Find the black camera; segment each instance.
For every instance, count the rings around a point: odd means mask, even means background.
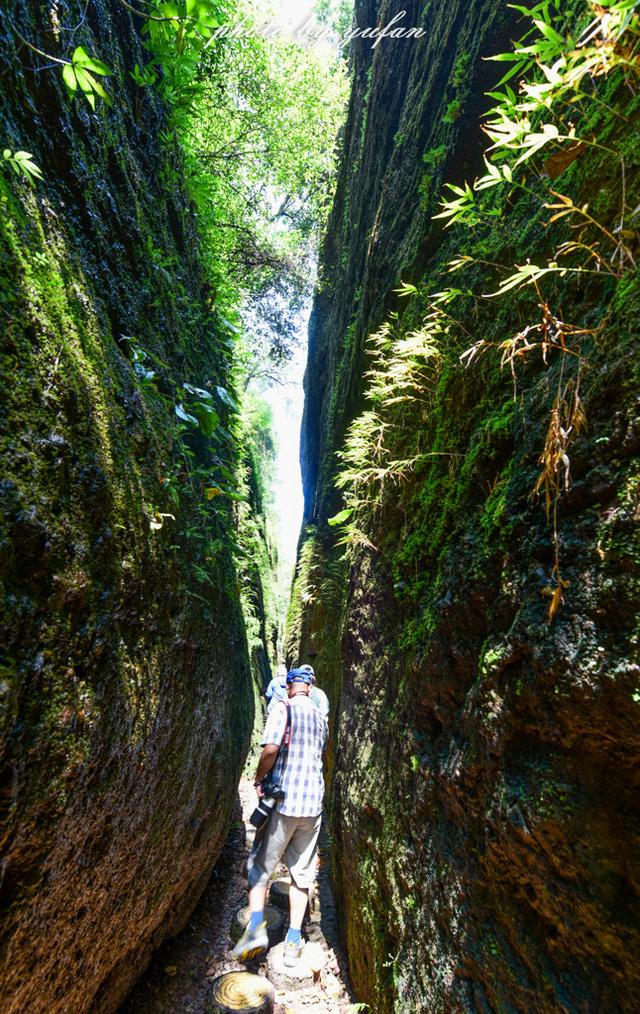
[[[250,823],[257,829],[262,827],[271,813],[278,800],[284,797],[284,792],[279,784],[272,782],[269,778],[265,778],[262,782],[263,797],[259,801],[258,805],[250,816]]]

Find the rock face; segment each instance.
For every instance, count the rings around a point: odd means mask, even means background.
[[[17,41],[10,25],[40,48],[59,51],[60,20],[79,15],[67,6],[34,3],[3,4],[0,44],[6,55],[0,114],[4,146],[30,151],[45,176],[35,189],[4,171],[0,172],[0,312],[2,319],[0,441],[0,576],[3,604],[0,667],[2,718],[2,1010],[8,1012],[113,1011],[162,939],[179,928],[195,903],[224,840],[253,718],[253,694],[232,549],[233,513],[229,502],[204,511],[201,491],[189,485],[180,438],[205,467],[213,454],[231,464],[233,449],[191,432],[179,438],[173,405],[185,397],[183,383],[211,388],[228,384],[230,338],[207,302],[193,217],[179,181],[181,162],[154,91],[136,87],[129,72],[146,58],[126,7],[97,0],[89,5],[73,39],[112,67],[113,108],[67,101],[58,68],[32,71],[43,60]]]
[[[589,427],[571,449],[571,490],[560,501],[559,530],[565,599],[552,624],[546,620],[554,545],[542,503],[532,497],[559,365],[527,364],[519,376],[518,402],[491,355],[466,371],[446,347],[427,411],[405,419],[425,457],[410,479],[386,494],[371,527],[370,544],[352,551],[349,566],[327,520],[343,506],[333,480],[346,426],[364,407],[365,338],[395,310],[402,334],[421,326],[427,303],[400,301],[392,292],[402,280],[432,293],[452,284],[445,267],[461,247],[431,221],[443,180],[459,183],[482,172],[479,118],[496,66],[479,61],[522,33],[502,3],[408,3],[407,23],[428,27],[424,41],[355,47],[352,92],[339,184],[321,265],[322,286],[312,313],[303,452],[306,504],[305,531],[289,620],[289,656],[312,661],[332,700],[331,813],[336,887],[355,991],[377,1014],[466,1011],[629,1011],[640,1006],[638,899],[638,580],[640,576],[638,374],[639,285],[636,272],[576,289],[561,279],[549,291],[567,319],[599,325],[589,344],[581,391]],[[465,249],[485,262],[522,264],[547,250],[546,211],[529,196],[511,196],[499,206],[502,224],[477,230]],[[619,196],[619,173],[596,152],[571,165],[557,184],[612,218]],[[467,311],[468,341],[508,339],[539,313],[530,291]],[[356,3],[358,25],[390,20],[393,4]],[[475,291],[495,290],[495,273],[478,264],[471,280]],[[638,166],[630,131],[616,138],[631,163]],[[638,116],[637,100],[616,94],[631,121]]]

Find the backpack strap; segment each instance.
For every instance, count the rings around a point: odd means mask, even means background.
[[[280,751],[283,755],[287,753],[289,748],[291,738],[292,718],[290,706],[288,700],[282,700],[282,702],[285,706],[287,711],[287,719],[282,741],[281,742]]]

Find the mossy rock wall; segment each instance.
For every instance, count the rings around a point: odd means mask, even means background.
[[[88,5],[81,26],[74,5],[9,2],[3,6],[0,41],[5,59],[0,102],[3,147],[30,151],[45,176],[34,189],[5,170],[0,173],[0,315],[2,322],[0,440],[0,526],[2,605],[0,684],[2,712],[2,1009],[8,1013],[114,1011],[158,943],[185,923],[224,841],[252,725],[253,694],[232,549],[234,517],[231,503],[217,518],[215,557],[203,560],[195,534],[203,524],[197,499],[182,491],[177,504],[169,495],[167,479],[179,460],[173,400],[184,382],[200,386],[229,385],[230,336],[211,310],[199,262],[196,223],[180,181],[180,156],[155,92],[135,86],[128,72],[147,60],[131,16],[121,4],[98,1]],[[46,62],[15,41],[9,22],[38,47],[59,53],[65,48],[61,26],[76,25],[73,41],[109,64],[113,107],[67,100],[57,66],[35,73],[30,69]],[[157,378],[146,387],[134,369],[132,345],[145,349]],[[195,434],[191,445],[198,457],[212,452]]]
[[[430,220],[444,178],[459,183],[482,172],[478,118],[495,66],[479,61],[522,33],[505,4],[432,2],[408,5],[408,22],[429,27],[425,41],[355,48],[353,88],[341,172],[312,318],[303,444],[307,527],[290,614],[289,655],[311,660],[332,701],[331,810],[334,876],[355,992],[378,1013],[635,1011],[640,1003],[637,896],[639,661],[637,607],[639,568],[640,437],[637,412],[640,291],[636,272],[576,287],[561,279],[544,290],[566,320],[598,329],[586,343],[587,363],[580,385],[589,427],[571,449],[571,490],[560,500],[559,529],[565,600],[552,623],[547,622],[554,545],[542,502],[532,496],[560,365],[531,362],[519,372],[516,402],[510,377],[490,354],[465,371],[457,359],[463,348],[444,349],[429,409],[412,424],[426,458],[411,480],[385,496],[368,548],[359,548],[348,567],[328,519],[343,506],[333,481],[345,428],[363,405],[366,336],[396,310],[400,333],[421,327],[427,300],[400,301],[393,291],[402,280],[434,293],[452,283],[445,266],[459,251],[502,264],[522,264],[548,251],[547,212],[526,196],[496,197],[502,222],[471,237],[445,233]],[[567,169],[557,184],[609,221],[620,198],[619,168],[593,151]],[[527,290],[491,304],[491,312],[457,307],[474,341],[508,339],[537,316],[536,295]],[[620,146],[636,189],[638,101],[621,92],[607,97],[628,116],[627,126],[610,128],[608,142]],[[496,291],[496,273],[481,265],[464,274],[464,284],[480,292]],[[388,19],[390,4],[356,4],[358,24]],[[338,567],[343,567],[345,594],[331,594]]]

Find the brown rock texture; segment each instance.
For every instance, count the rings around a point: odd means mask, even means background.
[[[2,608],[0,641],[2,906],[0,1007],[8,1014],[64,1014],[115,1010],[159,942],[180,928],[197,899],[225,838],[253,718],[253,692],[233,554],[233,507],[218,504],[216,516],[203,517],[200,498],[189,491],[177,444],[175,408],[185,383],[212,389],[229,384],[229,336],[207,302],[194,219],[180,181],[180,160],[159,99],[153,91],[136,87],[129,72],[148,58],[125,6],[99,1],[86,5],[34,3],[3,3],[0,33],[3,61],[0,109],[4,146],[30,151],[45,176],[36,188],[0,172],[0,316],[2,320],[0,440],[0,573]],[[41,49],[58,51],[61,29],[74,23],[75,41],[110,66],[113,107],[67,101],[58,67],[33,72],[44,61],[16,40],[14,29]],[[195,462],[208,466],[213,452],[232,466],[233,449],[191,434]],[[144,351],[145,367],[136,371],[136,348]],[[143,384],[145,369],[156,373],[152,384]]]
[[[637,614],[640,547],[638,319],[640,300],[637,272],[630,270],[619,283],[597,280],[577,290],[560,279],[548,291],[567,319],[601,323],[589,345],[581,391],[589,426],[571,450],[571,490],[561,501],[558,527],[566,598],[553,623],[546,618],[554,546],[542,503],[532,497],[558,366],[531,363],[521,372],[515,403],[510,379],[490,356],[467,371],[446,350],[428,410],[405,418],[426,458],[406,484],[389,488],[369,533],[371,544],[352,551],[349,564],[328,521],[343,505],[334,480],[346,426],[364,407],[365,338],[395,310],[402,334],[421,326],[426,303],[401,301],[392,291],[404,280],[432,293],[452,283],[445,266],[461,249],[461,238],[444,232],[431,220],[444,179],[460,184],[482,172],[479,118],[497,68],[481,60],[521,35],[516,14],[501,3],[439,2],[407,4],[407,23],[426,25],[429,34],[421,42],[354,48],[353,87],[340,178],[321,264],[322,287],[312,313],[303,448],[307,518],[288,626],[290,659],[311,660],[332,701],[331,816],[335,881],[354,988],[377,1014],[448,1014],[452,1012],[632,1012],[640,1006],[638,890],[639,655]],[[527,196],[509,196],[491,230],[480,225],[464,250],[486,261],[510,264],[545,256],[548,213]],[[557,181],[611,221],[619,199],[619,170],[590,152]],[[464,318],[473,340],[510,338],[537,312],[531,293],[516,293]],[[630,165],[637,162],[638,101],[621,91],[612,96],[631,124],[615,137]],[[357,24],[387,23],[396,5],[356,3]],[[479,265],[470,278],[475,291],[495,290],[495,274]]]

